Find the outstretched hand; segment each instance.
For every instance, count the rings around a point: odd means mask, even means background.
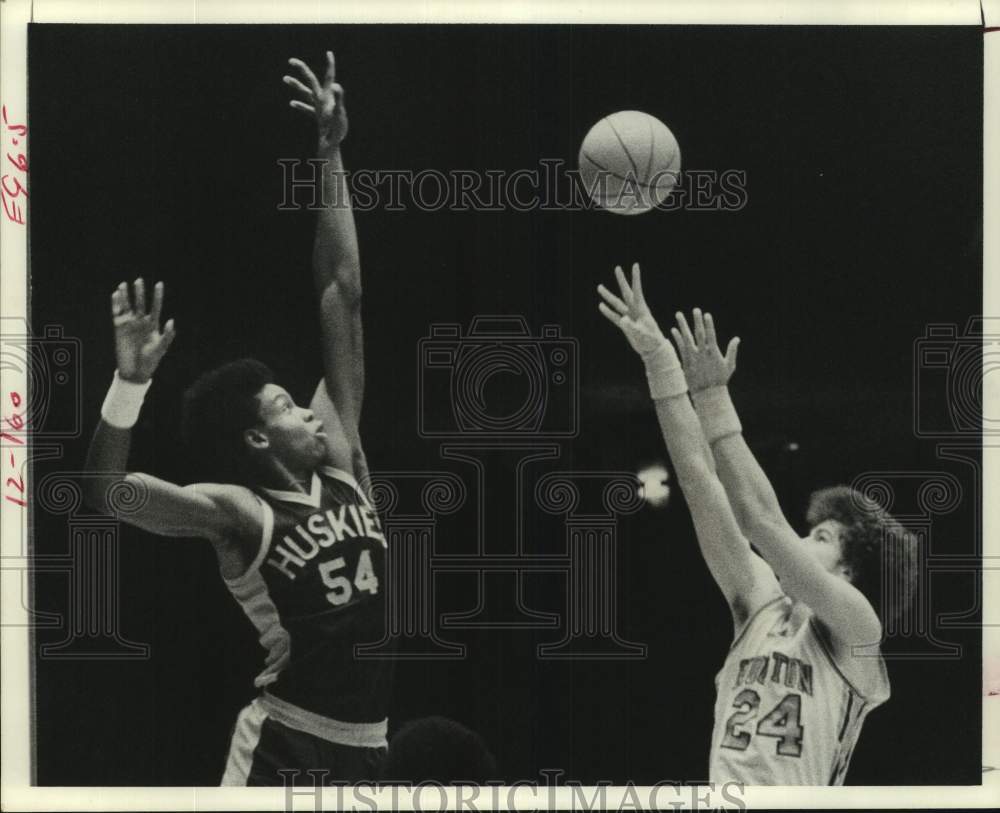
[[[640,271],[638,263],[632,265],[632,284],[628,282],[620,266],[615,267],[615,274],[621,293],[619,298],[602,284],[598,285],[598,292],[604,301],[598,304],[600,312],[613,323],[620,328],[633,348],[642,356],[650,354],[665,344],[669,344],[655,320],[645,300],[642,288]]]
[[[692,313],[693,334],[683,313],[679,311],[676,313],[677,327],[671,328],[671,333],[678,349],[687,381],[692,392],[715,386],[725,386],[736,368],[736,361],[740,339],[734,336],[728,344],[725,355],[721,353],[717,341],[716,332],[712,315],[695,308]]]
[[[296,58],[288,59],[289,64],[297,68],[304,82],[288,74],[282,78],[285,83],[300,94],[304,100],[294,99],[290,101],[290,106],[315,118],[317,125],[321,147],[336,148],[346,136],[348,131],[348,120],[344,102],[345,91],[343,87],[335,81],[336,75],[335,59],[332,51],[326,51],[327,66],[322,84],[305,62]]]
[[[128,283],[122,282],[111,295],[111,306],[115,337],[117,367],[120,378],[137,383],[144,383],[150,379],[176,336],[173,319],[168,320],[161,330],[160,321],[164,291],[163,282],[155,284],[151,309],[147,313],[145,286],[143,279],[138,277],[134,282],[131,298]]]

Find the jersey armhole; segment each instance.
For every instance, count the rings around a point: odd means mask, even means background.
[[[733,641],[728,650],[733,651],[746,634],[752,624],[765,609],[776,603],[785,599],[785,594],[780,594],[763,603],[749,615],[743,624],[735,632]]]
[[[231,587],[238,587],[244,584],[257,573],[268,551],[274,524],[274,517],[273,510],[268,502],[257,495],[254,495],[262,509],[261,520],[261,534],[256,555],[246,571],[239,576],[231,579],[224,579],[225,583]]]

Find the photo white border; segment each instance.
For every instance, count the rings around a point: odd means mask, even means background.
[[[324,23],[404,22],[415,23],[513,23],[702,24],[979,25],[983,13],[987,27],[1000,25],[1000,0],[967,0],[849,0],[761,2],[746,0],[684,1],[640,0],[612,3],[602,0],[528,2],[524,0],[466,0],[459,2],[396,0],[359,0],[348,5],[297,0],[246,2],[223,0],[106,0],[90,3],[72,0],[3,0],[0,4],[0,99],[13,119],[26,120],[27,21],[99,23]],[[31,710],[29,640],[26,613],[20,602],[27,512],[3,509],[0,552],[3,558],[0,616],[0,808],[6,811],[53,810],[284,810],[287,798],[283,789],[175,788],[30,788]],[[1000,807],[1000,709],[993,709],[988,723],[984,706],[983,763],[998,769],[984,775],[983,786],[934,786],[747,789],[744,798],[749,806],[791,809],[830,807],[865,809],[884,807]],[[984,314],[1000,316],[1000,239],[1000,94],[988,92],[1000,88],[1000,30],[984,34]],[[0,312],[5,317],[27,317],[27,229],[0,217]],[[1000,493],[997,455],[983,448],[983,556],[1000,556],[1000,501],[986,496]],[[1000,570],[983,571],[984,657],[1000,658]],[[517,807],[571,806],[571,789],[520,788],[513,791]],[[994,415],[1000,399],[1000,372],[984,378],[984,415]],[[25,376],[7,371],[0,383],[0,393],[25,390]],[[611,807],[630,800],[625,790],[608,788],[606,799]],[[294,797],[294,809],[315,809],[315,799],[307,794]],[[388,789],[377,796],[380,806],[394,801]],[[324,793],[325,808],[337,802],[332,790]],[[437,795],[426,797],[432,810],[439,804]],[[367,794],[356,809],[371,809]],[[643,805],[650,789],[636,789]],[[450,790],[451,807],[463,790]],[[396,804],[410,810],[397,789]]]

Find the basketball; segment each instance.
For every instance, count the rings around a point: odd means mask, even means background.
[[[604,117],[589,130],[582,143],[578,158],[580,177],[589,195],[600,207],[617,214],[638,214],[648,211],[666,199],[676,185],[681,165],[680,147],[669,127],[655,117],[639,111],[620,111]]]

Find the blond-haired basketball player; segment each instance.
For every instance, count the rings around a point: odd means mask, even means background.
[[[906,580],[901,600],[881,600],[882,575],[912,574],[913,541],[879,506],[844,485],[815,492],[807,514],[811,534],[801,539],[785,518],[770,483],[748,447],[726,386],[735,368],[738,339],[731,341],[724,356],[718,349],[712,316],[693,311],[694,333],[681,313],[673,333],[681,358],[661,332],[644,299],[638,266],[633,267],[631,285],[618,267],[619,297],[600,285],[600,311],[618,326],[643,360],[661,429],[692,516],[702,554],[733,613],[735,636],[718,677],[709,773],[711,782],[735,781],[756,785],[841,785],[865,716],[890,697],[889,683],[880,650],[882,615],[898,613],[911,594],[913,583]]]

